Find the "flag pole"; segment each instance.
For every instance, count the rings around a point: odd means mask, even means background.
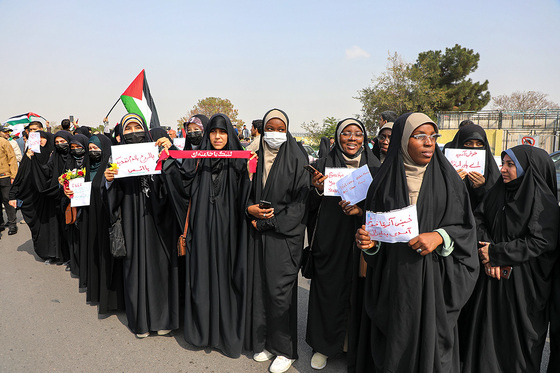
[[[105,118],[109,118],[108,117],[114,108],[121,99],[120,96],[115,103],[109,111],[105,117]]]

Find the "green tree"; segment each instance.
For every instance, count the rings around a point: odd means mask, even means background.
[[[452,48],[447,48],[445,52],[439,51],[429,51],[420,53],[415,64],[405,62],[397,53],[389,54],[387,69],[378,77],[372,80],[372,85],[359,91],[358,98],[362,104],[362,111],[361,118],[369,132],[376,129],[380,113],[386,110],[392,110],[400,114],[415,111],[422,112],[433,118],[437,112],[455,110],[480,110],[490,101],[490,94],[487,90],[488,82],[480,83],[465,78],[478,67],[479,55],[468,49],[456,45]]]
[[[198,101],[198,103],[184,116],[177,120],[179,127],[191,117],[196,114],[202,114],[210,118],[213,114],[222,113],[229,117],[233,125],[239,129],[244,125],[244,121],[238,118],[238,111],[233,105],[229,99],[224,99],[217,97],[208,97]]]
[[[478,82],[473,82],[471,78],[467,79],[468,75],[477,70],[480,57],[479,53],[474,53],[473,49],[467,49],[457,44],[451,48],[446,48],[445,53],[441,51],[430,51],[419,53],[416,63],[410,68],[422,75],[426,80],[431,91],[442,93],[441,99],[433,109],[435,112],[456,110],[463,111],[476,111],[480,110],[490,102],[490,93],[488,90],[488,79],[482,83]]]
[[[339,120],[334,117],[326,117],[321,124],[313,120],[308,123],[303,122],[302,127],[308,134],[307,137],[313,145],[317,146],[319,144],[321,137],[334,137],[335,133],[336,126]]]

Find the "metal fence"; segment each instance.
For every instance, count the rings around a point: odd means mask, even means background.
[[[470,120],[486,129],[496,129],[503,130],[503,149],[507,149],[520,143],[520,138],[525,137],[529,137],[537,140],[536,146],[543,148],[549,153],[560,149],[560,109],[552,109],[554,110],[526,111],[502,111],[498,110],[473,112],[442,112],[437,114],[437,120],[439,128],[444,129],[457,129],[463,120]]]

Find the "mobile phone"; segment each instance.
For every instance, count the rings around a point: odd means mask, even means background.
[[[512,267],[510,266],[506,266],[508,267],[503,267],[499,270],[501,270],[501,278],[505,279],[509,279],[512,272]]]
[[[271,202],[263,200],[262,199],[259,203],[259,208],[262,209],[268,209],[272,207]]]
[[[70,122],[73,123],[74,121],[74,117],[75,116],[71,115],[69,117]]]
[[[312,175],[316,174],[314,173],[317,172],[319,171],[317,170],[313,167],[314,166],[309,165],[305,165],[302,167]]]

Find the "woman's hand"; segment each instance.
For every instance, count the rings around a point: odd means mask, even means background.
[[[258,219],[269,219],[273,217],[274,215],[274,208],[264,209],[259,208],[259,204],[255,204],[248,207],[247,210],[250,215]],[[256,228],[256,223],[255,226]]]
[[[73,199],[73,196],[74,192],[68,188],[65,187],[64,189],[64,193],[67,197],[71,199],[72,197]]]
[[[30,149],[28,149],[26,153],[27,157],[31,159],[31,158],[34,154],[34,152]]]
[[[17,200],[9,200],[9,205],[13,207],[13,208],[17,208]]]
[[[256,152],[252,151],[251,152],[251,158],[250,156],[249,161],[256,158],[258,161],[258,157]]]
[[[324,189],[324,181],[329,177],[327,176],[326,176],[317,171],[313,174],[312,181],[313,186],[319,190],[319,192],[323,193]]]
[[[462,180],[466,179],[465,178],[468,174],[467,172],[462,169],[458,169],[457,171]]]
[[[501,278],[501,267],[493,267],[488,263],[484,265],[484,269],[486,274],[487,275],[498,280],[502,279]]]
[[[105,177],[108,182],[112,182],[114,180],[114,176],[118,174],[118,169],[115,169],[107,168],[104,173],[104,175]]]
[[[350,205],[350,203],[351,202],[342,200],[339,203],[344,213],[349,216],[362,216],[363,212],[361,208],[356,205]]]
[[[427,232],[423,233],[409,241],[408,244],[412,249],[416,251],[423,256],[427,255],[436,249],[440,245],[443,243],[443,239],[439,233],[435,232]]]
[[[355,237],[357,247],[362,250],[367,250],[372,248],[378,243],[375,241],[371,240],[369,234],[366,230],[364,225],[362,225],[357,231]]]
[[[473,188],[478,188],[485,185],[485,179],[483,175],[475,171],[471,171],[473,172],[468,173],[468,179],[472,182],[473,186]]]
[[[483,242],[479,241],[479,245],[484,245],[478,249],[479,256],[482,263],[482,264],[486,264],[490,262],[489,255],[489,242]]]
[[[257,228],[256,220],[252,220],[251,223],[254,228],[254,229],[258,229]]]
[[[163,147],[165,150],[169,149],[172,145],[171,141],[167,138],[166,137],[162,137],[157,140],[156,139],[155,145]]]

